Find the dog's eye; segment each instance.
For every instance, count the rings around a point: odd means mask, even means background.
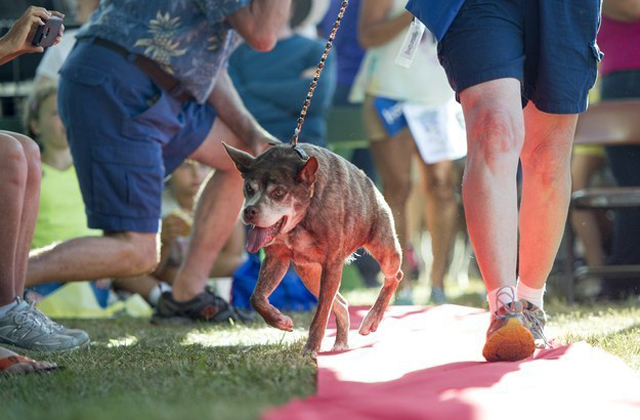
[[[272,192],[272,196],[277,199],[280,199],[284,197],[285,195],[285,190],[281,188],[277,188]]]
[[[245,191],[247,195],[251,195],[255,192],[253,188],[250,184],[246,184],[245,187]]]

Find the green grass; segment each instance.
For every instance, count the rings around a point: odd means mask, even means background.
[[[67,369],[54,373],[0,379],[0,419],[28,420],[33,419],[106,419],[255,419],[266,409],[315,392],[316,372],[314,363],[300,356],[311,314],[294,315],[295,333],[286,334],[268,327],[260,320],[250,325],[218,326],[152,326],[145,320],[126,318],[107,320],[65,322],[67,326],[83,328],[89,332],[95,343],[88,349],[61,355],[51,355],[46,358],[65,365]],[[550,302],[547,308],[552,316],[551,328],[556,331],[560,341],[567,343],[583,340],[619,356],[640,374],[640,306],[630,301],[616,305],[600,304],[568,307],[558,302]],[[481,283],[473,282],[463,290],[450,289],[453,303],[477,306],[484,305]],[[371,303],[378,290],[356,290],[357,282],[352,279],[345,282],[345,293],[352,303]],[[415,290],[419,305],[427,302],[426,286],[421,285]]]

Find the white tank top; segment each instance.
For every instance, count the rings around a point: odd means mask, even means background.
[[[409,29],[409,26],[391,40],[385,44],[369,48],[366,52],[350,94],[350,102],[363,102],[365,94],[420,104],[427,106],[436,106],[445,104],[455,96],[448,83],[446,75],[438,60],[435,39],[427,30],[415,55],[414,61],[408,69],[394,62]],[[395,17],[404,12],[408,0],[393,0],[393,4],[389,12],[389,17]]]

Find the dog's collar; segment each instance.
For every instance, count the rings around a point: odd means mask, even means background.
[[[309,157],[303,149],[296,145],[297,146],[292,146],[292,149],[299,155],[301,159],[305,160],[305,161],[309,159]]]

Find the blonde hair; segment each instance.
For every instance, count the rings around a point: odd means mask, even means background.
[[[31,122],[36,119],[43,103],[51,96],[57,94],[57,84],[50,82],[44,82],[36,85],[24,105],[22,122],[23,124],[25,133],[36,141],[36,135],[31,128]]]

